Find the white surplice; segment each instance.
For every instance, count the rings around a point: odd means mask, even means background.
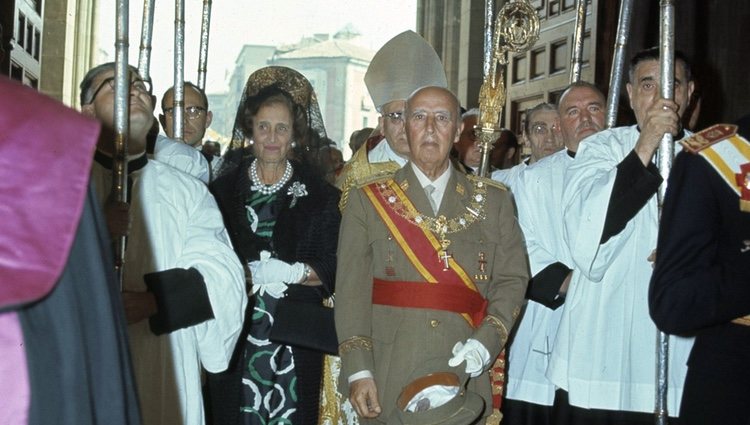
[[[617,172],[617,166],[633,149],[639,136],[637,128],[633,126],[602,131],[584,140],[581,144],[575,160],[566,173],[563,201],[565,232],[576,271],[570,284],[548,372],[551,381],[568,392],[571,405],[586,408],[628,411],[653,412],[655,397],[656,328],[649,315],[647,298],[652,266],[647,259],[656,246],[658,227],[657,196],[653,196],[619,234],[600,244],[610,198]],[[670,340],[668,408],[671,415],[678,415],[686,371],[686,363],[693,339],[671,336]]]
[[[132,173],[131,208],[132,226],[129,234],[125,259],[123,289],[129,291],[146,291],[143,274],[175,268],[196,268],[203,277],[215,319],[159,336],[152,334],[147,320],[128,326],[129,341],[144,425],[171,424],[200,425],[205,424],[201,385],[201,366],[212,373],[226,370],[241,330],[247,301],[243,269],[231,246],[222,218],[214,199],[202,182],[156,160],[149,160],[145,167]],[[113,173],[95,162],[92,168],[92,178],[102,204],[108,196]]]
[[[195,177],[207,184],[210,177],[210,168],[207,160],[200,151],[186,144],[159,134],[157,137],[154,149],[154,159],[166,164]]]
[[[523,172],[528,166],[527,161],[523,161],[509,169],[494,170],[491,174],[491,178],[502,183],[512,191],[513,191],[518,180]]]
[[[572,269],[573,265],[567,245],[564,239],[562,215],[563,211],[562,200],[565,188],[563,179],[566,170],[573,161],[566,150],[562,150],[527,167],[520,175],[513,189],[518,211],[519,224],[524,232],[532,277],[550,265],[559,262]],[[507,398],[542,405],[549,406],[553,404],[556,387],[545,377],[557,330],[563,310],[562,306],[554,310],[529,299],[509,351],[508,364]]]

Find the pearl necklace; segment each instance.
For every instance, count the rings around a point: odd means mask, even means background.
[[[250,175],[253,185],[251,186],[251,190],[260,192],[261,194],[268,195],[275,193],[285,185],[291,177],[293,168],[287,159],[284,172],[280,179],[275,183],[271,185],[264,185],[258,174],[257,157],[252,163],[250,167]]]

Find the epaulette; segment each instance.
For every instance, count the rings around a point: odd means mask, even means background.
[[[680,142],[684,149],[690,153],[697,154],[701,151],[717,143],[736,135],[738,126],[730,124],[717,124],[696,133],[692,136]]]
[[[740,198],[740,209],[744,212],[750,212],[750,141],[736,133],[737,125],[718,124],[700,132],[686,141],[683,145],[687,151],[702,156],[715,170],[725,182]]]
[[[509,190],[507,186],[500,182],[492,179],[471,174],[467,174],[468,178],[473,181],[480,181],[490,186],[506,191]]]
[[[347,203],[350,190],[369,183],[375,178],[382,176],[387,173],[391,174],[399,168],[398,164],[394,162],[374,163],[370,163],[368,159],[366,145],[363,145],[354,155],[346,165],[337,179],[336,185],[341,191],[341,197],[339,203],[339,210],[343,211]]]
[[[393,178],[396,170],[384,169],[366,176],[363,176],[354,183],[355,187],[360,188],[365,186],[379,181],[384,181]]]

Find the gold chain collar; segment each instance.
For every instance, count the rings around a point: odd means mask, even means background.
[[[473,185],[473,190],[470,196],[471,204],[466,207],[464,212],[456,217],[448,218],[441,214],[435,218],[422,214],[418,211],[409,203],[408,205],[403,203],[390,184],[396,184],[392,179],[385,182],[376,183],[376,186],[381,195],[387,202],[390,208],[400,216],[408,221],[424,230],[430,231],[438,235],[443,239],[446,234],[458,232],[467,228],[478,219],[485,219],[484,209],[486,200],[487,185],[479,179],[472,179]]]

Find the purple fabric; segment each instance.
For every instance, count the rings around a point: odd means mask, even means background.
[[[41,298],[50,291],[59,277],[65,264],[78,223],[88,182],[92,158],[99,132],[99,124],[53,100],[0,75],[0,170],[4,171],[0,183],[0,308],[16,306]]]
[[[0,313],[0,360],[0,384],[0,424],[7,425],[26,425],[28,421],[28,413],[30,394],[25,353],[23,342],[23,336],[16,312],[10,312]]]

